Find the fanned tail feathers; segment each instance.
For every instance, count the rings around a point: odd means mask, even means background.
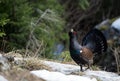
[[[93,50],[94,53],[100,54],[106,51],[107,49],[107,42],[105,37],[100,30],[96,29],[94,29],[89,32],[87,34],[83,39],[82,42],[83,47],[84,46],[88,44],[89,44],[89,47],[87,47]],[[93,48],[91,48],[91,47],[92,47]]]

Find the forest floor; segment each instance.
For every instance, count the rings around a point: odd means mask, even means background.
[[[24,59],[20,57],[15,57],[14,59],[14,63],[11,63],[11,68],[9,70],[5,70],[0,72],[0,81],[120,81],[120,76],[118,74],[110,72],[102,71],[100,69],[96,68],[93,70],[89,70],[89,69],[83,72],[80,72],[80,67],[77,65],[71,63],[67,64],[69,63],[64,63],[56,61],[51,61],[44,59],[40,59],[32,57],[33,58],[24,58]],[[82,68],[85,69],[85,68],[86,67]]]

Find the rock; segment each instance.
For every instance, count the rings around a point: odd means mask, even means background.
[[[18,52],[14,51],[10,51],[12,52],[9,52],[4,55],[9,56],[10,56],[18,58],[22,58],[22,55]]]
[[[0,55],[0,71],[9,70],[11,65],[10,64],[8,59],[1,54]]]

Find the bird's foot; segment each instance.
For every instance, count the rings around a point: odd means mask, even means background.
[[[91,69],[88,67],[84,69],[86,70],[85,71],[88,69]]]
[[[86,71],[82,69],[81,72],[82,72]]]

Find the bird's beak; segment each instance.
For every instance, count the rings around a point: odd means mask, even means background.
[[[73,28],[72,30],[71,28],[71,32],[74,32]]]

